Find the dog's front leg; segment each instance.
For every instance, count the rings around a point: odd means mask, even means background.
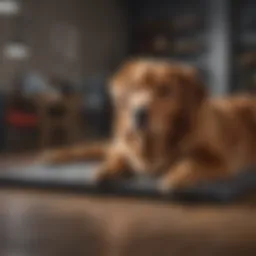
[[[166,174],[161,177],[159,187],[162,192],[169,192],[181,189],[192,187],[204,182],[209,182],[214,181],[228,177],[231,173],[225,161],[220,157],[206,150],[201,154],[196,153],[184,158],[178,162],[168,170]]]
[[[95,177],[96,182],[101,183],[103,182],[115,180],[120,178],[124,178],[131,175],[131,171],[130,171],[128,163],[125,156],[119,151],[114,149],[110,151],[107,155],[105,160],[99,169],[96,174],[96,179]]]

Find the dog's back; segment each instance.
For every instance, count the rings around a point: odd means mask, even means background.
[[[234,96],[232,97],[214,98],[207,101],[203,107],[202,111],[202,115],[199,121],[200,123],[197,138],[199,140],[203,140],[223,155],[227,162],[232,163],[232,169],[236,170],[251,164],[256,164],[256,102],[255,97],[239,96]]]

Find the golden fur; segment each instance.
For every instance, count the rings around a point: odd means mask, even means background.
[[[113,141],[105,152],[106,158],[97,176],[99,181],[121,177],[129,173],[137,172],[151,174],[160,177],[160,187],[163,191],[195,185],[202,182],[225,178],[256,164],[256,102],[255,97],[240,96],[226,97],[216,99],[207,97],[207,92],[195,69],[189,66],[162,61],[146,60],[132,60],[124,64],[110,82],[110,90],[115,107],[115,113]],[[88,148],[75,149],[57,152],[51,156],[51,161],[62,161],[80,158],[88,156]],[[147,126],[144,130],[135,128],[133,121],[133,112],[141,106],[148,108],[149,118]],[[94,152],[103,148],[95,146]]]

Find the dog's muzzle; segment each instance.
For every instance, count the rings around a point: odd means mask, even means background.
[[[149,116],[148,109],[146,108],[141,108],[137,109],[134,113],[134,122],[135,128],[141,130],[141,129],[145,129],[147,127],[148,123]]]

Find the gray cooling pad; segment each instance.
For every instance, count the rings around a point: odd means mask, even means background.
[[[154,198],[173,200],[202,201],[226,202],[231,201],[248,193],[255,192],[256,188],[256,172],[252,171],[244,172],[236,177],[231,179],[219,182],[198,185],[197,187],[192,188],[181,191],[177,191],[166,195],[161,194],[157,188],[157,180],[147,177],[140,177],[136,176],[133,178],[111,183],[106,186],[100,186],[94,182],[94,174],[99,164],[94,162],[87,162],[83,163],[79,163],[60,165],[42,165],[34,163],[32,164],[21,164],[15,163],[14,165],[6,167],[0,171],[0,185],[23,186],[39,188],[57,188],[74,192],[94,193],[104,195],[111,194],[123,196],[127,195],[130,196]]]

